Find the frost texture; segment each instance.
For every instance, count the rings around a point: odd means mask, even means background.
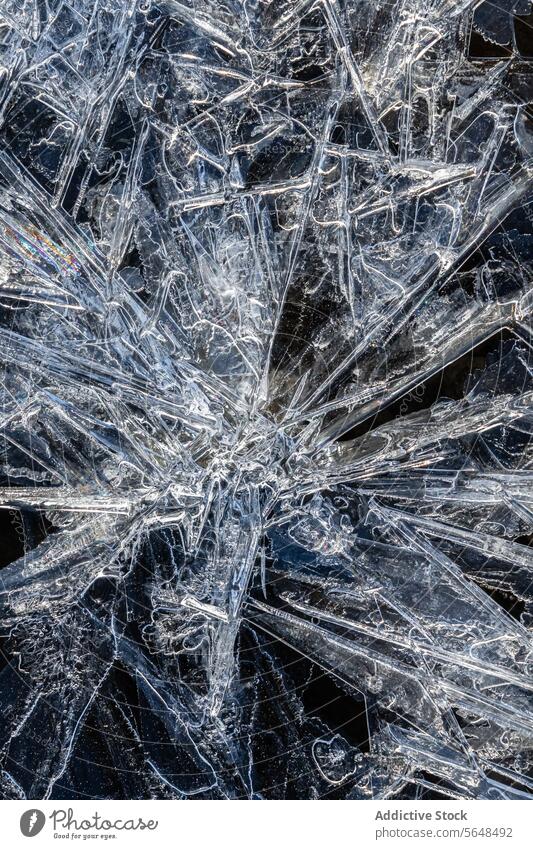
[[[530,247],[532,4],[527,0],[386,0],[2,0],[0,15],[0,281],[2,570],[0,589],[4,665],[0,698],[2,791],[5,798],[526,798],[532,793],[533,702],[532,593],[533,484]]]

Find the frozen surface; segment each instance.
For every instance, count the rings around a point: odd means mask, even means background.
[[[532,794],[533,700],[533,444],[531,225],[533,18],[530,0],[217,0],[0,0],[0,510],[1,528],[0,618],[4,664],[0,682],[0,756],[4,798],[526,798]]]

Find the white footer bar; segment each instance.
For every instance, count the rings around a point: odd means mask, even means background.
[[[293,849],[366,849],[370,847],[404,849],[442,849],[449,846],[455,849],[482,849],[502,847],[530,849],[533,845],[531,818],[533,811],[526,802],[488,801],[469,802],[285,801],[278,802],[244,801],[84,801],[4,801],[0,803],[2,845],[6,847],[30,846],[34,849],[78,845],[116,848],[141,847],[145,849],[165,847],[204,849]]]

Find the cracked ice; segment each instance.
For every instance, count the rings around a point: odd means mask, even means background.
[[[194,0],[1,0],[0,13],[0,499],[3,544],[0,598],[2,644],[0,778],[3,798],[528,799],[533,792],[533,592],[533,403],[531,315],[532,6],[525,0]]]

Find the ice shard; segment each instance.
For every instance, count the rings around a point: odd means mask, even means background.
[[[524,799],[533,796],[533,449],[532,308],[533,8],[528,0],[178,0],[1,0],[0,11],[0,552],[0,792],[4,799]]]

